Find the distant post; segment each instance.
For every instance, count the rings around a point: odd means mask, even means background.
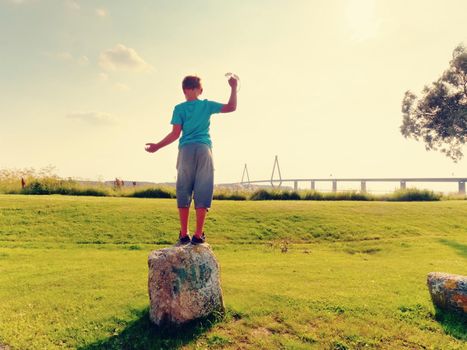
[[[21,184],[22,190],[23,188],[24,190],[26,183],[23,177],[21,179]]]
[[[311,190],[314,191],[315,191],[315,181],[311,181]]]
[[[406,188],[406,181],[400,181],[400,188],[401,190],[405,190]]]
[[[332,186],[332,190],[333,192],[337,192],[337,181],[335,180],[333,180]]]
[[[367,192],[366,185],[366,181],[361,181],[361,191],[362,193],[366,193]]]
[[[298,189],[298,181],[294,181],[294,191],[297,191]]]
[[[459,181],[458,184],[459,194],[464,194],[462,195],[466,194],[466,190],[465,181]]]

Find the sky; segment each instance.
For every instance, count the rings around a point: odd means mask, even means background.
[[[467,158],[456,164],[439,152],[426,151],[422,142],[403,138],[399,129],[402,122],[401,103],[406,89],[419,94],[424,86],[436,80],[448,66],[454,48],[461,43],[467,44],[467,2],[463,0],[434,1],[333,0],[224,0],[141,0],[136,2],[119,0],[0,0],[0,168],[16,169],[54,165],[59,176],[93,180],[110,180],[116,177],[133,181],[174,182],[176,174],[177,142],[153,154],[144,151],[145,142],[158,142],[170,132],[173,107],[185,99],[180,84],[185,75],[196,74],[202,78],[204,90],[202,98],[227,103],[230,91],[224,73],[233,72],[241,77],[237,112],[213,115],[211,121],[216,183],[240,182],[246,163],[251,180],[270,179],[276,154],[283,178],[404,177],[467,177]]]

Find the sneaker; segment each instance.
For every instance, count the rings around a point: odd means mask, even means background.
[[[197,245],[195,244],[201,244],[205,242],[205,237],[204,232],[201,237],[197,237],[194,235],[191,240],[191,244]]]
[[[178,240],[177,245],[185,245],[189,243],[190,243],[191,239],[189,235],[188,234],[184,236],[183,237],[179,235],[179,239]]]

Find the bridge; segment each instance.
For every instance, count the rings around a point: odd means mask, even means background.
[[[250,181],[247,165],[245,165],[241,181],[240,183],[222,184],[226,186],[248,186],[256,184],[270,184],[273,188],[277,187],[280,188],[283,183],[292,183],[295,191],[298,190],[299,183],[308,182],[310,190],[315,190],[317,182],[332,182],[332,191],[337,193],[338,186],[338,182],[355,182],[360,183],[360,192],[367,193],[367,182],[395,182],[400,184],[400,189],[406,189],[408,183],[412,182],[423,183],[458,183],[458,193],[462,195],[466,195],[466,184],[467,178],[384,178],[310,178],[306,179],[302,178],[292,179],[282,179],[281,173],[278,160],[278,156],[276,156],[271,177],[269,180],[258,180]],[[273,179],[277,168],[277,173],[278,179]]]
[[[285,183],[293,184],[294,190],[298,190],[299,184],[305,182],[309,184],[309,189],[314,191],[317,182],[332,182],[332,191],[337,193],[338,187],[338,183],[349,182],[355,182],[360,183],[360,188],[361,192],[366,193],[367,191],[367,182],[395,182],[400,184],[400,189],[406,189],[408,183],[412,182],[423,183],[458,183],[458,194],[466,194],[466,186],[467,178],[330,178],[314,178],[306,179],[302,178],[296,179],[271,179],[266,180],[242,181],[238,183],[226,184],[223,185],[235,185],[248,186],[258,184],[269,184],[275,188],[280,188]]]

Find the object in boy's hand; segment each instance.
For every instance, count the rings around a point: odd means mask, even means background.
[[[237,93],[240,89],[240,80],[239,76],[231,72],[229,72],[225,74],[225,77],[229,78],[227,79],[232,79],[232,78],[236,80],[238,84],[237,87]]]

